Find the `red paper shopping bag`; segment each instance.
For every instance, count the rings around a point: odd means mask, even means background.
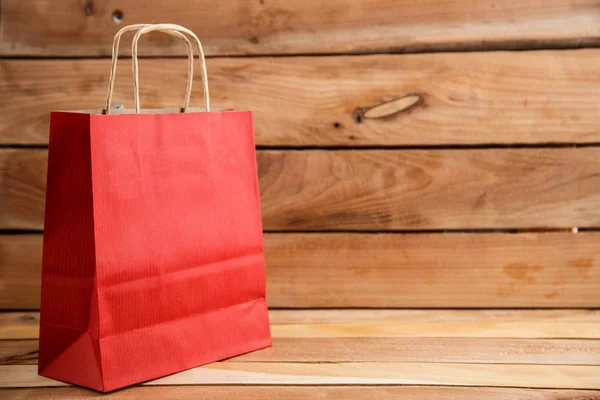
[[[187,108],[192,79],[188,80],[188,94],[183,108],[174,110],[140,110],[137,92],[137,39],[146,32],[159,29],[181,37],[183,32],[197,37],[180,26],[161,24],[146,26],[140,25],[133,46],[136,87],[136,111],[110,110],[110,100],[117,55],[114,51],[108,102],[104,111],[53,112],[51,116],[44,237],[39,369],[41,375],[103,391],[108,391],[269,346],[271,342],[265,296],[265,273],[259,196],[251,111],[210,111],[204,61],[199,41],[204,81],[206,111]],[[114,41],[118,49],[120,31]]]

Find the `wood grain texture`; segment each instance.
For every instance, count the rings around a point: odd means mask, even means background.
[[[600,307],[600,267],[596,264],[600,234],[590,232],[578,234],[567,233],[525,234],[266,234],[265,239],[269,304],[276,307],[560,307]]]
[[[268,233],[264,236],[267,265],[268,304],[272,307],[557,307],[600,307],[600,273],[597,252],[600,232],[565,233],[483,234],[360,234],[332,233],[326,234]],[[35,309],[39,307],[40,292],[42,236],[38,234],[0,235],[0,309]]]
[[[303,337],[322,338],[345,337],[435,337],[443,336],[456,337],[529,337],[561,338],[582,337],[599,339],[598,324],[588,323],[570,323],[566,325],[557,325],[553,322],[547,323],[495,323],[491,322],[485,323],[453,323],[449,322],[411,323],[394,322],[394,323],[383,322],[381,323],[365,324],[361,323],[345,324],[286,325],[272,327],[273,334],[282,337]]]
[[[42,236],[35,235],[0,235],[0,309],[35,309],[40,307],[41,279],[42,251]]]
[[[141,384],[154,386],[191,385],[395,385],[427,385],[482,386],[546,388],[600,389],[600,366],[483,364],[443,363],[411,363],[389,362],[341,363],[271,363],[227,361],[185,371]],[[0,365],[0,388],[14,387],[69,386],[68,384],[37,375],[37,365]]]
[[[269,317],[271,324],[280,325],[309,324],[323,324],[327,323],[338,324],[353,323],[357,321],[378,323],[383,322],[420,322],[424,323],[439,322],[470,322],[474,323],[497,322],[527,322],[584,323],[600,323],[600,309],[470,309],[348,309],[343,311],[335,309],[302,309],[300,310],[270,310]],[[37,312],[26,312],[24,313],[14,313],[19,318],[24,315],[26,319],[37,318]]]
[[[0,229],[20,229],[43,229],[43,224],[47,160],[47,150],[16,150],[0,149],[0,205]]]
[[[600,324],[597,310],[583,311],[575,310],[579,318],[563,320],[554,312],[538,312],[522,313],[521,311],[488,313],[470,310],[466,310],[462,313],[444,310],[422,310],[415,312],[400,310],[394,312],[386,310],[304,310],[270,310],[272,336],[277,339],[286,338],[415,338],[514,338],[549,339],[600,339]],[[0,314],[0,340],[38,339],[39,312],[6,312]],[[304,318],[300,321],[296,313]],[[564,310],[568,313],[574,310]]]
[[[600,365],[600,340],[564,339],[524,339],[502,338],[430,338],[424,337],[402,338],[347,338],[343,337],[327,338],[282,338],[274,337],[272,347],[236,357],[230,360],[241,362],[372,362],[376,361],[391,362],[433,362],[511,364],[589,365]],[[36,365],[38,361],[38,340],[2,340],[0,344],[0,365]]]
[[[139,386],[107,394],[100,394],[86,389],[73,387],[47,388],[0,389],[0,398],[8,400],[45,400],[49,399],[60,400],[97,399],[110,400],[162,400],[167,399],[190,400],[204,399],[223,400],[237,399],[260,400],[279,400],[283,399],[296,400],[340,400],[344,399],[411,400],[505,400],[509,399],[530,400],[600,400],[600,391],[584,390],[567,390],[471,387],[419,386],[294,386],[179,386],[149,387]]]
[[[270,231],[371,230],[375,231],[396,230],[532,228],[600,227],[600,147],[585,148],[440,150],[286,151],[264,150],[257,153],[264,230]],[[42,229],[47,150],[0,149],[0,229]]]
[[[154,393],[169,397],[176,396],[180,391],[173,386],[186,385],[252,385],[257,391],[259,386],[304,385],[326,390],[332,385],[346,385],[347,390],[354,386],[372,385],[373,390],[380,385],[424,385],[424,391],[407,392],[406,395],[437,397],[426,385],[441,385],[474,386],[470,392],[446,391],[445,395],[456,394],[457,398],[471,394],[477,398],[489,398],[510,392],[480,392],[477,386],[599,389],[600,339],[600,310],[307,310],[270,310],[274,342],[273,347],[145,383],[156,387]],[[0,388],[62,387],[66,384],[37,376],[35,361],[37,340],[0,340]],[[0,313],[0,332],[10,329],[21,335],[37,331],[38,313]],[[571,398],[569,392],[549,392],[528,391],[518,392],[524,398]],[[77,389],[46,389],[46,395],[67,396],[79,393]],[[5,391],[1,394],[40,396],[40,391]],[[571,339],[546,339],[566,332]],[[587,399],[594,399],[595,392],[578,392]],[[137,387],[119,393],[144,393]],[[521,335],[541,336],[524,340]],[[494,338],[485,337],[495,329]],[[597,340],[581,339],[591,335]],[[353,398],[361,398],[360,391]]]
[[[341,0],[322,2],[318,0],[292,1],[279,0],[250,2],[242,0],[223,2],[193,1],[174,7],[168,0],[119,0],[66,2],[59,0],[37,1],[31,4],[18,0],[3,0],[4,41],[0,44],[0,55],[24,55],[83,56],[110,55],[111,38],[121,25],[113,22],[112,16],[118,9],[122,14],[123,22],[128,24],[170,21],[186,26],[195,31],[204,41],[208,54],[219,55],[372,52],[474,49],[512,48],[596,44],[600,25],[600,6],[596,0],[548,0],[543,2],[510,0],[497,0],[492,3],[461,0],[421,1],[417,7],[406,1],[382,0],[363,0],[348,2]],[[179,51],[168,38],[157,37],[145,54],[164,55]]]
[[[0,312],[0,340],[23,339],[37,339],[39,336],[39,312]]]
[[[37,365],[38,361],[39,340],[2,340],[0,343],[0,365]]]
[[[362,56],[251,58],[210,59],[208,65],[212,104],[216,107],[251,109],[254,113],[257,145],[262,146],[396,146],[534,143],[600,143],[600,129],[597,122],[600,117],[600,50],[586,50]],[[102,108],[105,102],[110,60],[0,60],[0,144],[47,144],[49,112],[53,110]],[[142,60],[140,78],[142,105],[151,108],[179,106],[184,98],[186,71],[184,58]],[[362,118],[360,113],[409,94],[419,94],[423,99],[421,104],[388,117],[379,119]],[[132,91],[131,72],[127,62],[122,62],[118,71],[114,102],[132,108]],[[201,105],[201,85],[197,76],[192,104]]]

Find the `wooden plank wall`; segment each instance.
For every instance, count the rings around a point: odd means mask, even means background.
[[[128,24],[166,21],[172,21],[188,27],[204,38],[208,55],[324,54],[370,53],[435,50],[479,50],[593,46],[599,43],[600,18],[597,0],[499,0],[489,1],[451,0],[422,0],[417,3],[407,0],[329,0],[264,0],[192,1],[177,3],[167,0],[90,0],[72,1],[50,0],[30,2],[19,0],[3,0],[4,40],[0,48],[3,54],[15,56],[85,56],[110,55],[110,45],[115,29],[112,20]],[[168,37],[156,41],[146,54],[161,55],[182,54]]]
[[[112,36],[123,24],[169,21],[188,26],[204,39],[213,105],[221,107],[248,108],[254,111],[267,260],[269,306],[281,308],[600,307],[600,123],[600,0],[572,0],[420,1],[417,8],[411,1],[275,0],[190,1],[186,9],[165,0],[39,1],[4,0],[1,4],[0,75],[0,310],[38,309],[49,110],[101,108],[104,103]],[[141,45],[141,73],[141,97],[145,108],[176,106],[182,101],[185,82],[184,46],[167,36],[150,35]],[[132,87],[129,67],[125,61],[118,72],[115,101],[131,108]],[[407,96],[412,108],[398,112],[399,101]],[[199,103],[201,95],[198,77],[193,94]]]

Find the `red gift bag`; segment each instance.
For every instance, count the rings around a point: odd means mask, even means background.
[[[107,107],[101,111],[52,112],[51,116],[43,257],[39,366],[40,375],[88,387],[105,392],[269,346],[271,342],[265,294],[265,267],[252,119],[251,111],[210,111],[204,56],[197,36],[176,24],[126,27],[116,35]],[[190,74],[184,108],[173,110],[140,110],[137,89],[137,41],[141,35],[152,30],[166,31],[189,41],[181,32],[189,34],[198,44],[202,66],[206,110],[188,108],[192,80]],[[140,28],[133,41],[136,112],[110,110],[110,103],[120,34],[133,28]]]

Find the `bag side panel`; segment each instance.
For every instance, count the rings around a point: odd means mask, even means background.
[[[95,270],[95,248],[93,222],[92,182],[90,152],[90,132],[89,115],[76,113],[53,112],[51,116],[44,229],[40,331],[39,370],[40,374],[58,379],[88,386],[97,386],[99,379],[99,361],[89,357],[76,358],[80,351],[68,350],[73,346],[79,348],[93,346],[93,340],[86,338],[90,324],[90,312]],[[98,371],[85,382],[79,380],[77,371],[83,368],[87,371]],[[90,349],[85,353],[94,354]]]

